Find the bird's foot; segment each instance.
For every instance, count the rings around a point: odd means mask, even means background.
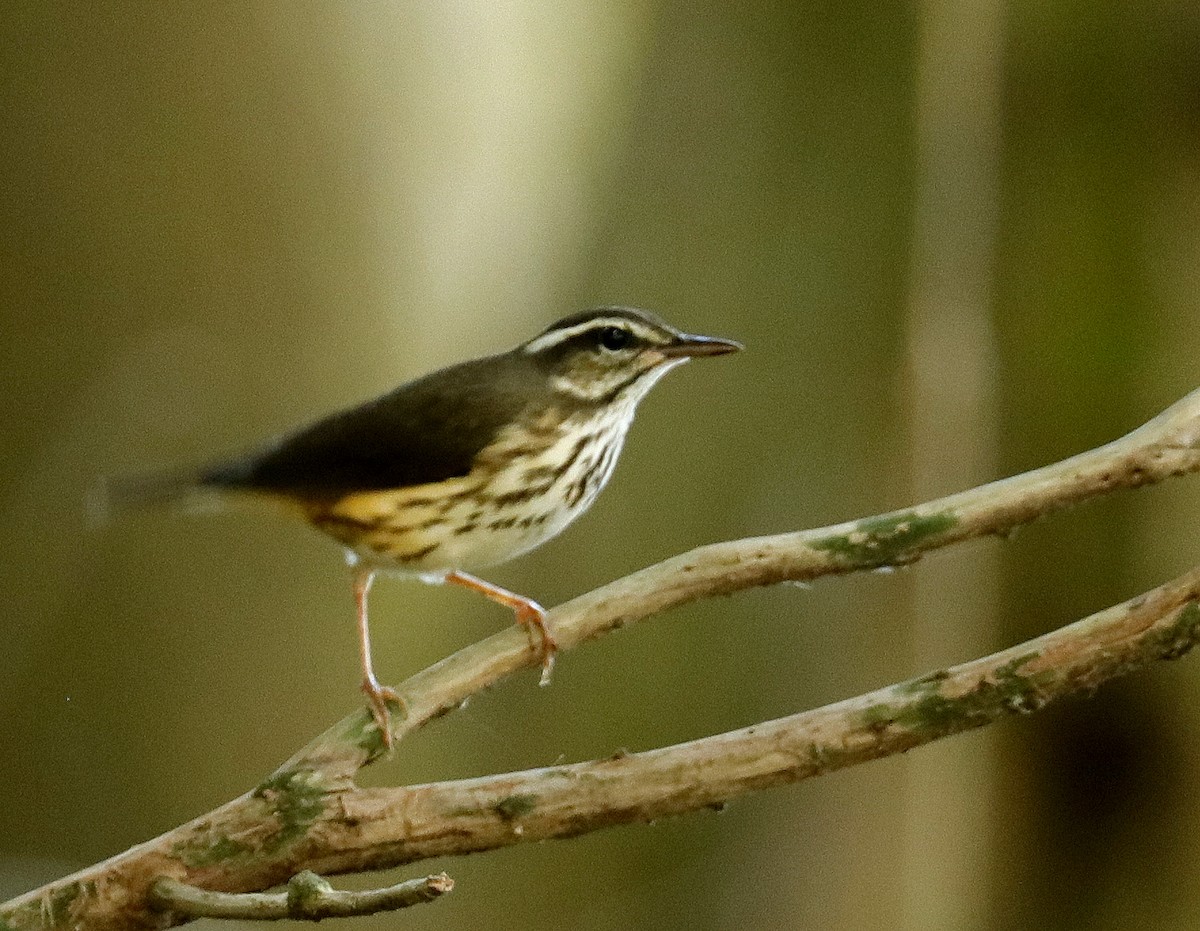
[[[547,624],[546,611],[535,601],[492,584],[460,570],[452,570],[443,577],[443,581],[471,589],[498,603],[510,608],[514,613],[516,620],[531,632],[530,640],[534,650],[540,652],[542,663],[541,687],[550,683],[558,646]],[[532,633],[535,629],[538,636],[535,642]]]
[[[374,677],[364,678],[361,688],[367,697],[368,706],[379,729],[385,747],[390,751],[394,742],[391,724],[391,705],[395,705],[402,711],[407,710],[404,700],[396,690],[388,686],[380,685]]]
[[[525,599],[523,603],[513,606],[517,620],[531,632],[531,645],[541,650],[542,670],[539,685],[544,687],[550,684],[558,647],[557,643],[547,624],[545,610],[535,602]],[[538,640],[534,643],[534,631]]]

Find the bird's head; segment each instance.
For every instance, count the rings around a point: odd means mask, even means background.
[[[668,370],[694,357],[726,354],[742,349],[741,344],[731,340],[686,334],[648,312],[631,308],[605,307],[582,312],[562,319],[519,347],[547,377],[551,389],[565,400],[584,405],[603,405],[618,402],[635,404]]]

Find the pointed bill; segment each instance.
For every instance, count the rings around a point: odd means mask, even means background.
[[[693,357],[722,355],[738,351],[743,348],[742,344],[733,340],[688,334],[680,334],[673,342],[665,346],[656,347],[656,351],[669,358],[689,358]]]

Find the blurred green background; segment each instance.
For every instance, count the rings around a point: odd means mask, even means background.
[[[693,4],[628,0],[604,4],[466,0],[450,3],[7,4],[4,14],[0,340],[0,601],[7,609],[0,694],[0,895],[14,894],[162,832],[240,793],[358,702],[351,596],[339,551],[307,528],[262,514],[149,515],[89,528],[83,502],[97,476],[218,457],[441,365],[515,344],[563,314],[599,302],[650,307],[686,329],[743,339],[745,354],[674,373],[645,403],[615,478],[592,512],[558,540],[489,577],[551,604],[702,542],[815,526],[878,512],[1058,459],[1126,432],[1197,385],[1200,336],[1200,11],[1184,2],[808,3]],[[410,868],[395,876],[447,869],[459,883],[448,900],[356,927],[982,929],[1199,928],[1200,671],[1192,660],[1152,668],[1085,701],[697,816]],[[376,784],[460,777],[654,747],[822,704],[1022,640],[1148,588],[1195,563],[1200,487],[1194,478],[1081,507],[1000,540],[960,547],[907,570],[748,593],[672,612],[564,656],[549,690],[529,671],[422,733],[365,777]],[[372,596],[377,667],[392,681],[510,622],[506,613],[466,593],[384,580]]]

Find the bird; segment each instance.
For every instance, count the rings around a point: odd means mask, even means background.
[[[254,497],[275,502],[343,545],[352,572],[363,692],[386,747],[392,744],[390,705],[405,706],[397,690],[379,683],[372,662],[367,595],[378,572],[463,586],[513,610],[542,660],[542,684],[548,683],[557,645],[538,602],[490,583],[471,573],[518,557],[554,537],[590,507],[611,476],[639,402],[666,372],[693,358],[722,355],[743,349],[735,340],[687,334],[646,310],[606,305],[564,317],[511,350],[445,367],[403,384],[382,396],[323,418],[240,455],[201,467],[108,480],[102,493],[105,512],[148,506]]]

